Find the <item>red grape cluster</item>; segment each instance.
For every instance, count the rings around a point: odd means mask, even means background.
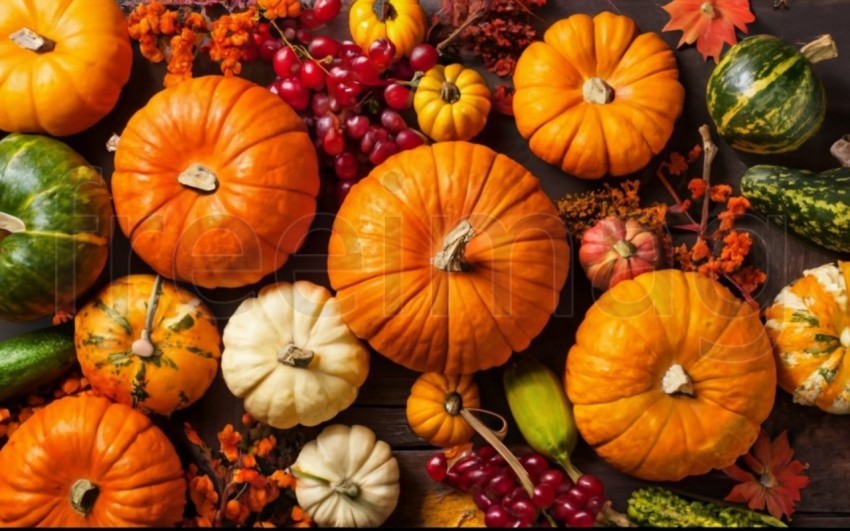
[[[288,19],[274,29],[261,23],[252,38],[257,50],[256,55],[272,64],[276,77],[268,89],[279,96],[301,115],[319,150],[332,167],[337,178],[334,191],[340,204],[354,183],[372,167],[380,164],[395,153],[417,147],[426,141],[421,133],[409,128],[400,112],[410,108],[412,103],[411,81],[417,71],[425,72],[437,64],[438,54],[433,46],[423,43],[414,49],[409,59],[395,60],[396,48],[388,39],[377,40],[365,51],[352,41],[338,41],[328,36],[312,35],[308,31],[334,18],[339,12],[339,1],[317,1],[297,19]],[[305,15],[314,12],[305,23]]]
[[[534,486],[533,495],[529,496],[518,480],[515,473],[492,446],[483,446],[474,453],[464,457],[448,467],[445,454],[439,453],[430,459],[426,467],[429,476],[436,481],[443,482],[470,494],[478,508],[485,513],[485,524],[489,527],[512,527],[551,526],[552,521],[572,527],[592,527],[606,500],[602,483],[597,477],[587,474],[581,475],[574,484],[560,468],[552,465],[544,456],[537,453],[530,453],[518,458],[520,463],[528,474]]]

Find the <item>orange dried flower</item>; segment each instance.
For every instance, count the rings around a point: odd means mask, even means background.
[[[247,483],[257,486],[264,486],[269,480],[263,476],[254,468],[240,468],[235,470],[232,477],[233,482],[238,484]]]
[[[184,422],[184,432],[189,442],[195,445],[204,448],[205,444],[196,431],[188,422]]]
[[[677,152],[671,152],[669,162],[668,171],[671,175],[678,176],[684,174],[687,170],[689,166],[684,156]]]
[[[252,485],[248,489],[245,501],[250,511],[260,513],[265,507],[265,506],[274,501],[279,495],[279,490],[277,486],[272,483],[267,483],[261,487]]]
[[[742,265],[751,248],[752,240],[748,233],[732,230],[723,239],[725,245],[722,249],[720,259],[723,263],[723,271],[727,273],[732,273]]]
[[[295,522],[312,522],[310,517],[301,507],[296,505],[292,509],[290,514],[290,518]]]
[[[269,476],[269,480],[273,482],[281,489],[286,489],[293,488],[295,485],[296,478],[292,475],[282,470],[277,470]]]
[[[233,424],[227,424],[218,434],[218,439],[221,446],[221,451],[227,460],[234,463],[239,460],[239,445],[242,441],[242,434],[234,430]]]
[[[271,451],[276,447],[277,443],[276,439],[274,435],[270,435],[259,440],[256,445],[256,455],[260,457],[264,457],[268,456]]]
[[[710,187],[709,197],[711,201],[718,202],[726,202],[732,192],[732,187],[728,185],[724,184],[714,185]]]
[[[170,43],[172,54],[167,67],[167,73],[164,80],[164,85],[167,87],[173,86],[181,82],[193,78],[192,69],[195,56],[194,50],[198,39],[197,35],[191,30],[184,27],[180,34],[172,37]]]
[[[298,0],[257,0],[257,4],[263,11],[263,16],[270,20],[278,18],[297,17],[301,14],[302,8],[302,3]]]
[[[691,259],[694,263],[705,259],[711,254],[710,249],[707,243],[703,238],[699,238],[693,247],[691,251]]]
[[[688,183],[688,188],[691,194],[692,200],[698,200],[704,196],[707,184],[705,180],[701,178],[694,178]]]
[[[231,499],[225,504],[224,517],[228,520],[237,524],[238,525],[242,525],[247,519],[250,514],[248,507],[238,499]]]
[[[241,418],[241,422],[243,426],[248,427],[252,426],[255,422],[251,415],[248,413],[244,413]]]
[[[195,507],[197,512],[200,517],[208,519],[210,523],[216,518],[217,505],[219,501],[219,495],[211,479],[208,475],[193,477],[189,483],[189,488],[190,498]]]
[[[0,408],[0,422],[2,422],[10,418],[11,417],[11,413],[9,409],[5,408]]]
[[[691,164],[693,163],[701,156],[703,149],[701,145],[697,143],[689,152],[687,158],[688,163]]]
[[[257,464],[255,456],[250,454],[243,454],[241,460],[241,464],[243,468],[256,468]]]
[[[178,11],[167,11],[159,17],[159,33],[166,36],[174,35],[178,30],[177,23],[178,15]]]
[[[199,13],[195,12],[190,12],[186,17],[184,21],[185,27],[197,32],[207,32],[207,22],[203,15]]]
[[[717,216],[721,223],[719,230],[724,232],[733,229],[735,220],[736,220],[746,214],[746,213],[751,207],[749,200],[742,196],[736,196],[728,199],[726,210],[722,212]]]
[[[220,62],[220,68],[225,76],[238,75],[241,71],[241,65],[240,60],[243,55],[243,49],[256,25],[257,21],[257,13],[255,8],[251,7],[247,11],[240,13],[233,13],[220,17],[213,22],[210,29],[211,42],[210,51],[210,57],[214,60]]]
[[[766,280],[766,274],[760,270],[752,266],[745,266],[738,271],[730,275],[733,281],[741,287],[746,293],[752,293],[762,285]]]

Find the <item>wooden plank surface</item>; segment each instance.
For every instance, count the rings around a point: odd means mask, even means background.
[[[815,67],[825,86],[829,102],[826,122],[818,135],[795,153],[771,157],[737,154],[721,141],[714,174],[716,180],[736,185],[747,166],[763,161],[820,170],[834,165],[827,152],[832,140],[850,131],[850,4],[847,0],[791,0],[791,11],[773,11],[772,0],[751,0],[757,20],[750,33],[774,33],[793,43],[804,43],[823,33],[831,33],[845,53],[839,58]],[[774,434],[787,429],[800,458],[810,464],[811,486],[805,490],[795,526],[850,526],[850,494],[844,486],[850,474],[850,419],[791,404],[789,397],[780,391],[774,411],[765,427]],[[433,453],[409,431],[404,420],[404,404],[415,374],[373,353],[371,373],[356,404],[334,421],[366,424],[394,446],[402,469],[402,502],[387,525],[398,527],[416,526],[419,503],[430,483],[424,471],[424,461]],[[754,253],[769,276],[767,284],[757,293],[757,299],[764,304],[805,269],[840,257],[800,242],[753,215],[746,222],[756,241]],[[333,217],[332,205],[325,201],[304,247],[283,269],[254,286],[224,290],[197,290],[220,318],[222,327],[239,302],[273,280],[305,279],[328,285],[325,265],[327,242]],[[136,54],[132,77],[114,112],[87,132],[65,139],[108,177],[112,171],[112,157],[102,148],[112,132],[120,132],[132,114],[160,88],[164,67],[151,65]],[[555,316],[528,350],[561,373],[578,324],[595,296],[582,274],[573,267]],[[546,192],[555,200],[567,192],[586,190],[601,185],[567,176],[533,156],[508,117],[494,116],[478,140],[517,159],[539,177]],[[704,62],[693,47],[677,51],[682,80],[687,92],[685,111],[667,148],[683,152],[698,142],[697,126],[710,122],[705,107],[705,85],[714,64]],[[181,436],[182,421],[190,420],[207,440],[215,441],[215,433],[225,422],[238,422],[242,406],[228,391],[219,376],[201,402],[169,419],[157,419],[185,456],[187,447]],[[540,15],[549,23],[570,14],[612,10],[635,18],[643,30],[659,31],[667,19],[658,2],[651,0],[551,0]],[[578,467],[601,477],[618,507],[622,508],[630,490],[644,484],[615,471],[595,457],[588,448],[580,444],[575,457]],[[98,285],[127,274],[151,271],[131,253],[126,237],[117,232],[109,264]],[[674,487],[705,496],[720,498],[731,489],[732,482],[717,472],[683,481]],[[501,387],[501,371],[496,369],[478,374],[484,406],[506,414],[507,410]],[[670,200],[652,176],[664,153],[639,174],[645,199]],[[47,324],[47,320],[24,324],[0,323],[0,340]],[[262,64],[248,69],[248,78],[267,83],[272,77],[270,68]],[[664,33],[663,38],[674,47],[680,34]],[[514,426],[507,440],[515,445],[521,443]],[[428,10],[435,10],[437,0],[425,0]],[[673,184],[685,191],[685,181]],[[216,72],[212,65],[204,66],[205,71]]]

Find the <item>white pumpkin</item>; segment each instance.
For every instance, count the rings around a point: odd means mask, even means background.
[[[323,287],[304,281],[281,283],[263,288],[256,297],[243,301],[226,326],[223,334],[222,373],[229,390],[244,400],[245,410],[258,420],[277,428],[286,429],[297,425],[314,426],[330,419],[353,403],[368,374],[369,352],[342,320],[336,299]]]
[[[376,527],[383,524],[396,507],[399,495],[399,467],[388,444],[378,440],[370,429],[359,425],[352,426],[332,425],[324,429],[317,438],[304,446],[290,470],[297,479],[295,489],[298,503],[320,527]]]

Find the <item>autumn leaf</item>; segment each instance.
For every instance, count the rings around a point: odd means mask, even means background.
[[[766,432],[762,430],[756,442],[748,454],[743,457],[744,462],[751,472],[746,471],[735,464],[723,470],[725,474],[739,482],[725,499],[726,501],[746,503],[751,510],[767,510],[773,517],[780,518],[784,515],[789,517],[794,513],[796,504],[801,498],[800,491],[808,485],[809,479],[804,472],[809,466],[794,458],[794,452],[790,445],[785,431],[772,442]]]
[[[496,86],[493,95],[493,109],[497,112],[504,115],[510,116],[514,115],[512,106],[514,90],[508,83],[503,83]]]
[[[685,44],[696,44],[696,48],[705,61],[711,56],[717,63],[725,42],[731,45],[737,44],[736,28],[747,34],[747,24],[754,21],[755,17],[749,7],[749,0],[675,0],[662,7],[672,18],[662,30],[667,31],[681,30],[683,34],[678,44],[679,48]]]

